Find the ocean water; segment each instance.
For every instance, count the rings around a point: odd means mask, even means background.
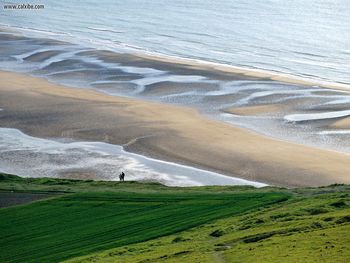
[[[244,67],[265,69],[305,77],[337,82],[350,83],[350,12],[348,0],[295,0],[291,1],[273,0],[225,0],[221,1],[203,0],[154,0],[150,1],[140,0],[114,1],[110,0],[92,1],[60,1],[46,0],[44,10],[8,10],[0,9],[0,24],[23,29],[35,36],[44,36],[93,47],[106,49],[148,52],[215,62]],[[0,1],[3,7],[9,1]]]

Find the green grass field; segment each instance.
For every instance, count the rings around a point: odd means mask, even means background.
[[[322,189],[306,189],[287,201],[256,209],[250,210],[244,213],[226,217],[186,231],[140,243],[121,247],[79,258],[71,259],[69,263],[94,262],[116,262],[131,263],[138,262],[149,263],[160,262],[175,263],[179,262],[210,263],[215,262],[222,263],[226,262],[235,263],[278,262],[307,262],[311,263],[318,262],[343,263],[350,262],[350,189],[342,186],[336,186]]]
[[[174,188],[156,184],[81,181],[42,178],[38,179],[26,179],[0,174],[0,191],[16,194],[35,193],[45,193],[50,198],[25,204],[0,209],[0,262],[131,262],[149,263],[154,262],[320,262],[350,262],[350,186],[338,185],[320,188],[290,189],[282,189],[269,187],[260,189],[244,186],[235,187],[224,186],[182,188]]]
[[[175,192],[142,193],[130,192],[81,192],[48,199],[30,204],[0,209],[0,223],[1,235],[0,246],[2,250],[0,257],[0,262],[58,262],[62,260],[95,252],[139,242],[182,231],[219,218],[241,213],[248,210],[286,200],[289,195],[275,192],[263,193],[226,192],[222,193],[193,191],[182,191],[180,195]]]

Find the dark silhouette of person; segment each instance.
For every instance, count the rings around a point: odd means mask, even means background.
[[[125,174],[123,171],[119,176],[120,181],[124,181],[125,175]]]

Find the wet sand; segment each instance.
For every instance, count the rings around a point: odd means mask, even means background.
[[[340,129],[350,129],[350,117],[346,117],[348,118],[343,118],[337,121],[330,125],[331,128]]]
[[[259,135],[252,132],[217,121],[207,119],[199,114],[193,109],[106,95],[93,90],[81,89],[73,89],[50,83],[45,80],[14,73],[0,72],[0,109],[0,126],[20,129],[24,132],[34,136],[47,138],[52,137],[68,137],[90,141],[101,141],[125,146],[127,150],[156,158],[194,166],[249,180],[284,186],[315,186],[336,183],[350,183],[350,155],[277,140]]]
[[[250,106],[236,107],[232,107],[221,110],[224,112],[236,115],[247,116],[254,116],[262,114],[269,114],[276,113],[280,112],[285,108],[284,105],[279,104],[276,104],[272,105],[258,105]]]

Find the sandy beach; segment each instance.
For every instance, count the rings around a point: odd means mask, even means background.
[[[290,76],[286,73],[260,68],[250,68],[218,63],[213,61],[158,54],[141,50],[127,52],[104,49],[97,49],[56,39],[34,37],[25,34],[4,32],[0,29],[0,49],[5,51],[1,69],[10,72],[18,72],[46,79],[50,82],[66,86],[93,90],[116,97],[126,97],[141,101],[151,101],[155,103],[191,108],[203,116],[247,129],[271,138],[344,153],[350,153],[350,144],[348,126],[343,124],[343,119],[350,117],[350,96],[348,84],[333,81],[332,83],[307,76],[307,69],[300,75]],[[340,121],[336,128],[333,123]],[[135,139],[132,134],[129,139]]]
[[[15,73],[1,72],[0,97],[0,123],[1,127],[17,128],[30,135],[45,138],[56,137],[71,138],[92,141],[101,141],[124,146],[126,150],[161,159],[181,163],[222,173],[227,175],[265,183],[283,186],[315,186],[336,183],[350,183],[350,155],[336,152],[309,147],[265,137],[246,130],[216,121],[207,119],[199,114],[193,109],[106,95],[92,90],[70,88],[50,83],[46,80]]]

